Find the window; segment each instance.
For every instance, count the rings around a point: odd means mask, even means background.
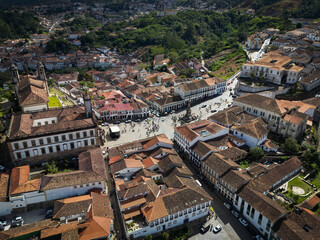
[[[180,211],[179,214],[179,216],[182,216],[182,211]]]
[[[85,130],[83,133],[84,138],[85,137],[87,137],[87,132]]]
[[[72,149],[74,149],[75,145],[74,147],[74,143],[70,143],[71,150]]]
[[[177,222],[177,220],[175,220],[174,219],[173,224],[176,224]]]
[[[88,146],[88,140],[85,140],[84,142],[85,146]]]
[[[57,145],[56,148],[57,153],[58,152],[61,151],[60,145]]]
[[[63,141],[67,140],[66,139],[66,136],[64,135],[61,136]]]
[[[26,157],[30,157],[30,155],[29,151],[25,151],[25,155]]]
[[[90,136],[94,136],[94,131],[92,130],[90,130]]]
[[[69,134],[69,139],[72,140],[73,138],[73,134]]]
[[[40,126],[41,126],[41,122],[38,122],[37,125]]]
[[[49,136],[47,139],[47,143],[50,144],[51,142],[51,138]]]
[[[266,231],[269,232],[271,225],[271,221],[270,223],[269,219],[266,227]]]
[[[91,139],[91,145],[94,145],[95,143],[94,139]]]
[[[175,213],[175,218],[179,217],[178,216],[178,213]]]
[[[251,211],[250,217],[253,218],[254,218],[255,210],[256,209],[252,208]]]
[[[170,221],[168,224],[168,226],[169,228],[172,224]]]
[[[157,229],[157,231],[160,231],[161,230],[161,226],[158,226]]]
[[[56,143],[59,142],[59,137],[57,136],[54,137]]]
[[[48,121],[45,121],[45,125],[48,125]]]
[[[162,217],[160,220],[160,224],[162,224],[164,221]]]
[[[14,143],[14,147],[16,150],[19,149],[19,144],[18,143]]]
[[[187,213],[187,210],[184,210],[184,215],[188,214]]]
[[[44,140],[43,139],[39,139],[40,146],[41,145],[45,144],[44,143]]]
[[[173,220],[173,215],[170,215],[170,220]]]
[[[258,224],[261,225],[262,220],[262,216],[263,217],[261,213],[260,212],[258,220]]]
[[[42,154],[46,154],[46,152],[45,148],[41,148],[41,152]]]
[[[76,138],[79,139],[80,137],[80,133],[78,133],[80,132],[76,133]]]
[[[31,143],[34,148],[36,145],[36,144],[35,140],[31,140]]]
[[[25,148],[29,147],[28,146],[27,142],[23,142],[23,147]]]
[[[17,153],[17,159],[21,159],[21,153]]]
[[[246,214],[249,215],[250,214],[251,206],[249,205],[248,204]]]

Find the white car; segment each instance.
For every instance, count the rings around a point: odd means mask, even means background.
[[[239,218],[239,214],[236,210],[232,210],[231,213],[237,218]]]
[[[164,117],[162,117],[162,122],[164,122],[166,118]]]
[[[244,219],[243,218],[239,218],[240,223],[244,226],[247,227],[248,226],[248,222]]]
[[[218,225],[213,228],[213,232],[216,233],[220,232],[222,228],[221,225]]]
[[[231,205],[229,203],[225,202],[224,201],[224,206],[228,209],[232,208],[231,207]]]

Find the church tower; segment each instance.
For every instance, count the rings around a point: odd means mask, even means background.
[[[18,88],[17,84],[20,82],[20,78],[19,73],[17,68],[13,63],[11,67],[10,68],[10,69],[12,80],[13,85],[16,96],[18,99]]]
[[[83,97],[85,107],[85,111],[86,115],[87,118],[92,117],[92,108],[91,99],[90,97],[86,92]]]
[[[49,97],[49,92],[47,79],[44,66],[43,65],[40,61],[37,66],[37,70],[38,78],[39,79],[43,81],[44,81],[45,88],[48,95]]]

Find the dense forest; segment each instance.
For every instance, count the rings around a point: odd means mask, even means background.
[[[23,38],[27,37],[31,34],[37,32],[39,28],[39,22],[38,18],[36,18],[32,12],[25,12],[21,13],[15,12],[8,12],[0,10],[0,41],[7,40],[5,39],[12,38]]]
[[[156,17],[154,13],[138,18],[128,23],[122,22],[105,26],[95,33],[89,33],[81,39],[83,45],[91,46],[106,45],[112,48],[117,48],[120,53],[129,53],[142,48],[146,49],[141,57],[146,60],[157,54],[164,53],[168,55],[171,59],[182,60],[194,57],[199,57],[201,51],[204,51],[204,57],[209,57],[224,49],[233,48],[238,48],[238,43],[245,41],[248,35],[253,32],[270,27],[278,28],[283,31],[289,30],[294,28],[290,21],[281,18],[261,17],[256,17],[240,14],[234,11],[223,13],[219,13],[211,11],[187,11],[185,12],[180,12],[175,16],[168,16],[160,18]],[[138,30],[124,30],[129,26],[136,27]]]

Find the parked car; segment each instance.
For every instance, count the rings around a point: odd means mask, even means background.
[[[239,214],[236,210],[232,210],[231,213],[237,218],[239,218]]]
[[[6,226],[7,225],[7,221],[6,221],[5,217],[0,217],[0,226]]]
[[[216,233],[220,232],[222,228],[221,225],[218,225],[213,228],[213,232]]]
[[[158,117],[160,117],[160,114],[158,113],[155,115]]]
[[[131,120],[126,120],[125,123],[131,123],[133,121]]]
[[[210,225],[209,225],[206,227],[202,226],[200,230],[201,233],[203,234],[207,232],[210,228]]]
[[[218,111],[214,109],[210,111],[212,112],[210,113],[214,113]]]
[[[164,122],[166,118],[164,117],[162,117],[162,122]]]
[[[208,105],[204,104],[200,107],[204,108],[207,107],[207,106]]]
[[[224,202],[224,205],[227,209],[231,209],[231,205],[227,202]]]
[[[14,216],[12,220],[12,221],[11,227],[18,227],[23,225],[24,221],[22,217],[20,216]]]
[[[240,223],[244,226],[247,227],[248,226],[248,222],[244,219],[243,218],[239,218]]]
[[[116,121],[116,124],[120,124],[120,121]]]
[[[135,122],[141,122],[141,119],[136,119]]]
[[[51,209],[47,210],[45,218],[47,219],[51,219],[53,216],[53,211],[54,210]]]
[[[258,235],[256,235],[255,238],[257,240],[264,240],[262,236]]]
[[[175,113],[175,110],[172,110],[171,113]]]

